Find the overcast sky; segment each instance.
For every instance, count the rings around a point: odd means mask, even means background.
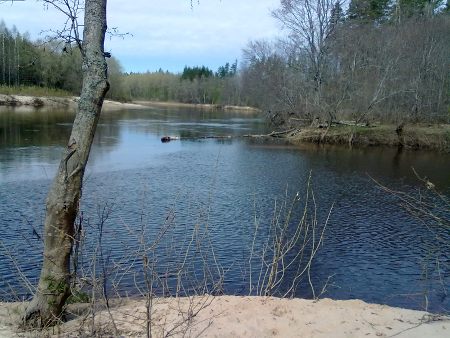
[[[153,71],[160,68],[171,71],[181,71],[185,65],[205,65],[215,70],[221,65],[241,58],[241,51],[251,39],[271,39],[279,34],[279,24],[270,16],[270,11],[278,6],[280,0],[201,0],[199,5],[196,0],[192,9],[189,0],[108,0],[108,27],[116,27],[123,33],[127,32],[131,34],[123,39],[116,37],[108,37],[104,48],[119,59],[125,71],[143,72],[148,70]],[[0,21],[4,20],[8,27],[16,26],[21,33],[28,32],[33,39],[46,36],[39,35],[41,31],[61,27],[64,18],[54,9],[44,9],[42,2],[34,0],[27,0],[23,2],[0,3]]]

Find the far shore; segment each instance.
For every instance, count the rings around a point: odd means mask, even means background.
[[[333,145],[345,145],[351,147],[360,147],[383,146],[410,149],[436,150],[443,152],[450,152],[450,124],[420,124],[406,124],[399,133],[396,125],[388,125],[376,124],[369,126],[355,126],[347,125],[335,126],[328,129],[309,126],[305,126],[293,129],[289,132],[283,133],[275,133],[277,138],[284,138],[286,142],[293,144],[303,143]],[[136,101],[129,103],[124,103],[105,99],[102,111],[106,113],[126,109],[170,108],[178,109],[189,108],[207,111],[234,111],[244,114],[261,112],[253,107],[205,104],[192,104],[172,102],[148,101]],[[75,111],[79,97],[43,97],[19,95],[10,95],[0,94],[0,112],[3,106],[12,107],[18,112],[31,112],[37,109],[65,109]]]
[[[198,104],[188,103],[172,102],[150,101],[146,101],[138,100],[133,102],[140,105],[152,107],[157,107],[180,108],[191,108],[203,110],[218,110],[233,111],[255,113],[260,112],[260,110],[256,108],[247,106],[224,105],[212,104]]]
[[[123,109],[145,109],[149,107],[172,108],[191,108],[201,110],[206,110],[213,111],[218,110],[254,113],[259,112],[256,108],[244,106],[221,105],[213,104],[195,104],[172,102],[148,101],[141,101],[141,100],[130,102],[121,102],[105,99],[103,105],[102,112],[115,111]],[[51,109],[66,108],[64,109],[75,110],[79,97],[72,96],[66,97],[50,97],[38,96],[16,95],[10,95],[0,94],[0,106],[13,107],[17,108],[20,110],[31,110],[40,108]]]
[[[75,110],[79,99],[79,97],[72,96],[66,97],[37,96],[17,95],[10,95],[0,94],[0,106],[13,107],[20,111],[31,111],[37,109],[59,109],[63,108],[69,110]],[[125,103],[109,100],[104,100],[102,111],[115,111],[123,109],[146,109],[147,107],[139,104],[131,103]]]
[[[341,300],[322,299],[317,301],[301,299],[284,299],[269,297],[212,296],[211,295],[177,298],[154,298],[152,302],[151,315],[151,328],[153,337],[164,337],[170,333],[175,337],[286,337],[377,337],[442,338],[450,336],[450,317],[435,315],[425,312],[366,303],[360,300]],[[67,311],[68,321],[55,327],[38,332],[19,332],[20,337],[33,337],[37,336],[63,337],[89,336],[93,331],[102,332],[103,336],[146,337],[147,310],[145,299],[132,299],[110,300],[110,310],[98,303],[94,318],[92,313],[93,307],[89,304],[70,304]],[[12,337],[18,335],[18,323],[27,303],[0,303],[0,337]]]

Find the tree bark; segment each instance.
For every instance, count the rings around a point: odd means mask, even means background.
[[[85,0],[85,10],[83,40],[81,49],[82,55],[82,73],[83,79],[82,90],[70,138],[66,148],[63,153],[59,168],[47,197],[46,206],[46,217],[44,227],[44,246],[43,263],[36,293],[28,307],[24,316],[24,324],[35,327],[52,325],[60,318],[65,302],[70,294],[70,257],[73,243],[74,225],[82,192],[82,182],[91,147],[105,95],[109,88],[107,80],[107,67],[104,54],[104,41],[106,29],[106,8],[107,0]]]

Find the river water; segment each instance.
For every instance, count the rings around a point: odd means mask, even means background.
[[[426,190],[415,176],[411,168],[430,179],[444,194],[450,195],[450,155],[441,153],[402,151],[384,148],[351,149],[344,147],[295,146],[236,137],[228,139],[197,139],[196,136],[260,134],[269,131],[263,119],[253,114],[152,108],[105,113],[101,118],[86,173],[81,207],[83,227],[85,234],[82,266],[85,272],[92,268],[90,258],[94,253],[110,273],[109,289],[133,294],[139,284],[142,248],[146,243],[153,266],[180,265],[194,273],[187,284],[208,284],[217,276],[221,277],[221,292],[239,294],[255,293],[262,262],[256,251],[250,256],[251,249],[263,247],[277,216],[284,217],[283,202],[289,205],[298,192],[300,199],[289,222],[295,225],[302,214],[308,180],[314,194],[314,200],[311,194],[309,220],[316,214],[317,235],[329,217],[322,244],[311,265],[310,274],[315,296],[327,285],[322,296],[340,299],[358,298],[370,302],[441,312],[450,310],[450,254],[446,249],[450,240],[449,230],[425,223],[413,217],[400,206],[399,199],[381,189],[373,179],[390,188],[414,194]],[[24,111],[2,110],[0,118],[0,298],[24,297],[29,293],[21,275],[34,284],[38,277],[42,251],[42,226],[45,208],[45,197],[58,163],[62,148],[68,137],[73,116],[69,112]],[[313,297],[309,283],[303,279],[293,294],[302,297]],[[280,295],[287,290],[294,277],[288,268],[279,289]],[[187,139],[162,144],[160,138],[167,135],[181,136]],[[159,279],[170,270],[154,268]],[[149,248],[155,239],[160,239],[155,247]]]

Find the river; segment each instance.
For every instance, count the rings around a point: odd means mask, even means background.
[[[228,139],[197,139],[196,136],[260,134],[269,131],[262,118],[249,113],[196,111],[191,109],[148,109],[104,113],[99,124],[86,173],[81,207],[83,228],[86,234],[80,267],[91,272],[92,255],[101,260],[111,278],[107,288],[132,294],[141,284],[138,280],[143,245],[150,247],[155,239],[160,239],[155,250],[148,250],[158,281],[173,273],[156,266],[180,265],[180,258],[188,257],[192,264],[185,263],[190,286],[202,284],[202,275],[210,286],[215,278],[221,277],[220,292],[246,295],[257,282],[261,265],[256,253],[249,259],[250,249],[264,244],[274,219],[284,202],[289,205],[298,192],[300,200],[289,223],[295,224],[302,214],[309,175],[316,206],[317,230],[321,230],[332,207],[321,247],[311,265],[310,274],[315,296],[325,287],[323,296],[338,299],[358,298],[370,302],[440,312],[450,310],[450,253],[442,249],[436,238],[448,244],[450,240],[449,230],[434,226],[430,227],[413,217],[400,206],[399,199],[381,189],[373,179],[390,188],[414,194],[426,190],[413,173],[412,166],[422,176],[427,176],[444,194],[450,195],[450,158],[448,154],[380,148],[351,149],[347,147],[291,146],[284,142],[268,143],[260,140],[235,137]],[[24,297],[29,293],[20,273],[34,285],[38,277],[42,251],[42,226],[45,209],[45,197],[59,161],[62,147],[68,138],[73,114],[55,111],[17,112],[3,109],[0,117],[0,298]],[[313,297],[309,283],[303,279],[294,292],[296,297]],[[289,269],[280,287],[281,293],[287,290],[294,277]],[[166,135],[181,136],[187,139],[163,143],[159,140]],[[189,246],[189,255],[184,254]]]

